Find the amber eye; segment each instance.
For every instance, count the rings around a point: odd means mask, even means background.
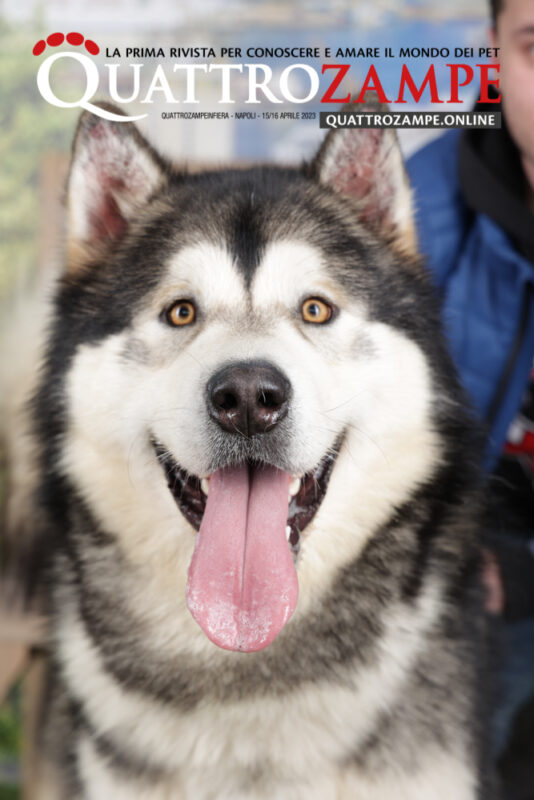
[[[303,303],[301,309],[302,317],[305,322],[320,324],[323,324],[327,322],[331,319],[333,312],[333,308],[327,303],[325,301],[318,298],[308,298]]]
[[[166,318],[169,323],[174,326],[184,326],[189,325],[194,322],[196,314],[195,307],[192,302],[185,300],[179,300],[172,305],[166,312]]]

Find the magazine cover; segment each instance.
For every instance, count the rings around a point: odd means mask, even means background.
[[[530,0],[330,0],[183,1],[159,0],[3,0],[0,6],[1,142],[0,289],[1,536],[0,561],[0,800],[120,800],[528,800],[534,791],[534,490],[534,292],[534,3]]]

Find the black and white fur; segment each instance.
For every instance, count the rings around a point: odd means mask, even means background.
[[[33,405],[33,424],[39,447],[39,502],[48,522],[42,537],[52,557],[49,578],[53,639],[38,800],[465,800],[490,800],[481,655],[485,633],[480,605],[478,537],[473,522],[478,502],[475,437],[442,337],[437,302],[416,250],[409,189],[394,136],[388,131],[331,131],[314,162],[299,169],[262,167],[187,175],[165,162],[129,123],[112,123],[84,114],[77,130],[68,189],[69,234],[65,271],[57,290],[43,369]],[[295,475],[308,472],[342,441],[324,500],[302,536],[298,561],[299,601],[293,617],[268,649],[246,654],[217,649],[194,621],[186,605],[187,574],[196,534],[176,505],[154,451],[153,440],[161,441],[184,470],[200,477],[235,459],[263,459]],[[223,363],[258,359],[274,363],[292,382],[291,408],[285,424],[259,440],[223,436],[205,410],[205,383]],[[305,296],[325,296],[340,310],[328,326],[308,326],[299,316],[299,305]],[[172,329],[161,314],[174,299],[194,297],[199,318],[191,328]]]

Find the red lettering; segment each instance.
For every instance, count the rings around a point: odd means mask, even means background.
[[[469,64],[448,64],[446,65],[451,71],[451,84],[450,99],[446,102],[451,103],[461,103],[458,92],[459,88],[470,84],[474,75],[474,70]],[[459,72],[461,69],[465,71],[466,78],[463,82],[459,82]]]
[[[399,94],[396,103],[404,103],[408,102],[404,98],[404,93],[406,86],[410,92],[415,102],[419,101],[428,83],[430,89],[431,103],[441,103],[445,101],[440,100],[437,87],[434,64],[430,66],[420,87],[421,88],[417,88],[409,70],[406,64],[403,63],[399,89]]]
[[[371,65],[367,74],[363,85],[357,98],[352,102],[357,103],[365,103],[365,94],[369,91],[376,92],[380,103],[387,103],[391,102],[386,96],[383,88],[375,69],[374,65]]]
[[[346,65],[322,64],[322,74],[324,74],[327,69],[334,69],[338,70],[338,74],[334,78],[332,82],[321,99],[321,103],[334,103],[341,104],[350,102],[351,96],[350,92],[345,98],[337,98],[333,97],[334,92],[336,91],[350,68],[350,65]]]
[[[488,73],[490,69],[496,69],[498,73],[500,70],[500,64],[495,63],[493,64],[477,64],[480,70],[481,79],[480,92],[480,97],[477,103],[497,103],[501,101],[501,96],[500,92],[497,98],[490,98],[488,92],[489,86],[492,85],[499,89],[499,78],[491,80],[489,78]]]

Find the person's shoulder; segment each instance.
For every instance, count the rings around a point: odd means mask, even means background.
[[[407,169],[413,189],[413,203],[419,247],[438,285],[443,284],[453,269],[465,241],[465,234],[470,218],[463,196],[459,178],[458,155],[461,131],[454,130],[434,140],[415,153],[407,162]]]
[[[458,168],[458,153],[461,130],[453,130],[425,145],[409,158],[407,162],[407,168],[410,179],[417,195],[424,196],[425,204],[428,200],[433,206],[437,202],[442,202],[453,193],[456,197],[460,192]],[[447,193],[445,198],[443,192]]]

